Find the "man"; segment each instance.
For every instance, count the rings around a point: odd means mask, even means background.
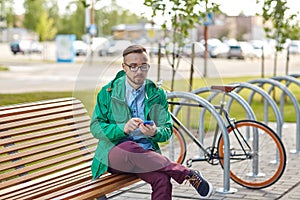
[[[212,192],[212,185],[202,177],[201,173],[197,171],[191,170],[177,163],[172,162],[161,154],[159,149],[158,142],[165,142],[171,137],[172,131],[172,122],[168,107],[167,98],[164,91],[147,78],[147,73],[150,68],[148,55],[144,47],[137,45],[131,45],[123,51],[123,60],[122,69],[111,82],[102,88],[97,97],[97,100],[91,122],[91,132],[99,141],[92,165],[93,178],[95,179],[101,176],[104,172],[108,171],[112,173],[132,173],[151,185],[152,189],[152,194],[151,196],[153,200],[169,200],[172,196],[172,186],[170,179],[172,178],[180,184],[187,180],[193,185],[200,195],[201,198],[206,198],[210,196]],[[153,121],[144,124],[148,119]]]

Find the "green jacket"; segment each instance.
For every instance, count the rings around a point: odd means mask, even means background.
[[[93,160],[91,168],[94,180],[99,177],[108,170],[108,153],[120,140],[126,136],[123,130],[126,123],[131,117],[131,111],[126,102],[125,101],[125,84],[126,76],[124,71],[120,71],[112,81],[101,89],[97,96],[97,99],[90,126],[91,132],[95,138],[99,140],[98,145]],[[146,84],[145,108],[144,111],[146,120],[153,120],[158,128],[155,136],[147,138],[151,143],[155,151],[161,153],[157,142],[165,142],[171,137],[172,131],[172,122],[168,107],[167,98],[163,89],[157,87],[151,80],[147,79]]]

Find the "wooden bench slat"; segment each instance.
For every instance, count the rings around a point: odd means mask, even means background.
[[[56,172],[58,171],[66,168],[66,166],[70,166],[71,167],[79,164],[85,162],[92,160],[92,155],[88,155],[90,156],[80,157],[80,158],[64,162],[64,165],[56,165],[37,172],[30,174],[26,174],[28,175],[20,177],[13,179],[5,181],[7,182],[0,183],[0,188],[4,188],[17,184],[21,182],[24,182],[32,179],[37,178],[41,176],[47,175],[51,173]],[[35,166],[33,169],[37,169]],[[25,171],[29,169],[24,170]],[[60,161],[61,163],[61,160]]]
[[[54,135],[58,133],[64,132],[73,131],[77,129],[86,128],[88,127],[88,124],[84,123],[81,123],[73,124],[68,126],[56,127],[51,129],[43,130],[45,131],[33,132],[33,131],[29,134],[25,134],[17,136],[4,139],[0,141],[0,145],[5,145],[20,142],[22,142],[39,138],[48,137],[46,136]]]
[[[76,144],[76,143],[84,141],[84,142],[87,140],[92,141],[92,144],[96,144],[98,141],[90,136],[89,134],[86,134],[80,137],[73,138],[72,142],[70,141],[68,141],[67,145],[65,141],[61,141],[47,145],[42,146],[38,148],[35,148],[34,150],[36,154],[43,152],[49,151],[60,147],[64,147],[64,146]],[[5,162],[11,160],[16,160],[16,159],[25,157],[29,155],[32,155],[32,150],[30,147],[29,150],[19,152],[15,154],[5,155],[4,155],[0,157],[0,163]]]
[[[68,98],[61,98],[48,100],[44,100],[36,102],[23,103],[11,105],[3,106],[0,107],[0,111],[4,111],[3,110],[7,111],[12,109],[13,110],[25,107],[29,107],[34,106],[45,104],[50,104],[58,102],[62,102],[71,101],[78,100],[72,97],[71,98],[67,97]]]
[[[90,179],[91,178],[91,174],[90,169],[88,166],[87,168],[85,168],[80,171],[75,171],[71,173],[73,174],[67,174],[63,176],[59,176],[58,178],[54,179],[50,179],[46,181],[42,182],[38,184],[34,183],[29,187],[22,187],[22,189],[15,188],[14,190],[6,191],[0,195],[0,199],[11,199],[9,198],[23,199],[25,195],[26,196],[39,192],[48,190],[48,191],[52,188],[53,191],[52,185],[53,186],[60,184],[63,185],[68,181],[73,183],[74,185],[74,178],[80,178],[80,180],[88,178]]]
[[[71,199],[75,200],[90,199],[94,199],[98,197],[104,196],[104,195],[118,190],[125,187],[132,185],[141,181],[141,180],[134,176],[132,176],[125,179],[122,179],[112,185],[108,185],[107,187],[102,187],[102,185],[94,185],[99,187],[92,187],[88,190],[85,188],[80,191],[80,193],[75,193],[75,194],[71,196],[69,194],[59,197],[62,199]]]
[[[32,187],[22,191],[18,194],[8,195],[9,196],[14,196],[15,199],[35,199],[38,197],[43,197],[54,191],[59,191],[59,190],[73,185],[77,185],[85,181],[90,180],[91,180],[91,175],[90,170],[86,169],[85,171],[81,171],[71,176],[66,176],[65,178],[61,177],[58,179],[52,181],[48,181],[40,184],[41,185],[35,185],[34,189]]]
[[[9,136],[19,135],[32,132],[39,131],[46,129],[53,128],[60,126],[64,126],[72,124],[75,124],[83,122],[89,122],[89,117],[87,116],[82,116],[78,117],[70,118],[59,121],[50,122],[45,124],[45,123],[40,124],[33,126],[27,126],[20,128],[16,129],[2,130],[2,131],[0,135],[3,138],[5,138]]]
[[[2,175],[1,179],[4,179],[19,175],[24,174],[30,171],[41,169],[41,168],[53,165],[58,163],[76,158],[82,155],[87,155],[85,156],[91,159],[93,157],[91,157],[89,149],[83,149],[79,151],[75,151],[74,153],[67,154],[62,157],[59,157],[51,158],[42,162],[40,162],[36,164],[17,169],[13,171],[7,172],[6,173]],[[21,177],[25,177],[25,175]],[[85,160],[87,160],[86,157]],[[79,158],[78,160],[80,160]]]
[[[0,197],[2,197],[2,195],[14,195],[14,193],[18,194],[19,193],[25,193],[20,191],[22,190],[31,190],[35,187],[39,188],[38,187],[44,184],[52,184],[47,182],[51,181],[54,181],[59,180],[67,176],[73,176],[73,174],[84,172],[87,170],[91,171],[90,170],[90,166],[91,162],[86,162],[86,163],[78,165],[68,169],[65,169],[61,171],[44,176],[30,181],[13,186],[12,187],[0,190]]]
[[[84,108],[82,104],[74,104],[76,105],[70,104],[72,105],[69,105],[61,107],[50,108],[46,110],[38,110],[38,111],[22,113],[17,115],[2,117],[4,116],[0,115],[0,123],[6,123],[19,121],[30,118],[36,118],[40,116],[50,115],[67,111],[73,111]]]
[[[42,153],[15,161],[16,162],[10,162],[1,166],[1,170],[0,171],[3,171],[10,168],[14,168],[28,164],[54,156],[64,156],[60,154],[62,154],[76,150],[80,149],[81,148],[86,148],[86,146],[92,145],[96,145],[95,140],[92,140],[83,142],[79,143],[76,143],[72,145],[69,145],[65,147],[60,148],[60,146],[59,146],[51,151],[47,150],[46,152]],[[95,150],[93,149],[95,148],[91,149],[89,150],[91,151]],[[5,156],[8,157],[10,156]],[[1,181],[1,177],[0,179]]]
[[[83,109],[79,110],[71,111],[55,114],[51,115],[43,116],[36,118],[32,119],[30,118],[15,122],[13,122],[2,124],[0,122],[0,134],[2,130],[8,130],[6,129],[21,127],[21,126],[34,125],[43,122],[48,122],[56,120],[63,119],[69,117],[80,116],[86,114],[86,111]]]
[[[47,195],[44,195],[40,198],[34,198],[39,199],[43,200],[42,199],[44,198],[49,199],[75,199],[76,196],[79,199],[89,199],[101,196],[103,196],[106,194],[121,188],[121,187],[125,187],[132,184],[137,182],[141,180],[136,177],[136,176],[125,174],[115,174],[101,178],[101,180],[88,180],[77,185],[70,187],[51,193]]]
[[[26,113],[31,113],[39,111],[51,109],[68,106],[81,104],[82,105],[80,101],[78,100],[70,100],[72,101],[57,102],[42,104],[35,105],[19,108],[7,110],[0,110],[0,116],[6,117],[7,116],[14,116]]]
[[[50,136],[49,136],[46,141],[44,138],[26,142],[16,145],[3,148],[0,149],[0,154],[2,154],[28,148],[30,147],[34,147],[35,146],[49,143],[64,139],[69,138],[80,135],[85,134],[89,132],[89,128],[84,128],[82,129],[76,130],[62,134]]]

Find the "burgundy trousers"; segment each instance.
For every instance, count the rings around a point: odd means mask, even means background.
[[[133,173],[146,182],[150,184],[152,188],[151,200],[171,200],[172,196],[172,185],[169,179],[173,178],[177,183],[181,184],[186,178],[190,171],[189,169],[177,163],[170,161],[169,159],[158,153],[150,150],[146,150],[141,147],[136,143],[131,141],[126,141],[116,146],[110,151],[109,156],[109,167],[108,171],[112,173]]]

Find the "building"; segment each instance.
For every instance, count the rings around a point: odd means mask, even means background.
[[[239,40],[260,40],[265,39],[265,35],[263,26],[263,18],[260,16],[231,16],[219,15],[214,17],[214,21],[213,25],[208,26],[208,34],[209,38],[215,38],[222,39],[229,38],[227,39],[233,38]],[[198,41],[204,38],[204,29],[203,25],[199,25],[197,29],[198,34],[196,38],[192,38]]]
[[[153,42],[158,41],[162,38],[164,37],[162,28],[158,25],[150,23],[141,23],[139,24],[121,24],[113,27],[112,29],[113,39],[118,40],[129,40],[133,42],[141,43],[146,42]]]

